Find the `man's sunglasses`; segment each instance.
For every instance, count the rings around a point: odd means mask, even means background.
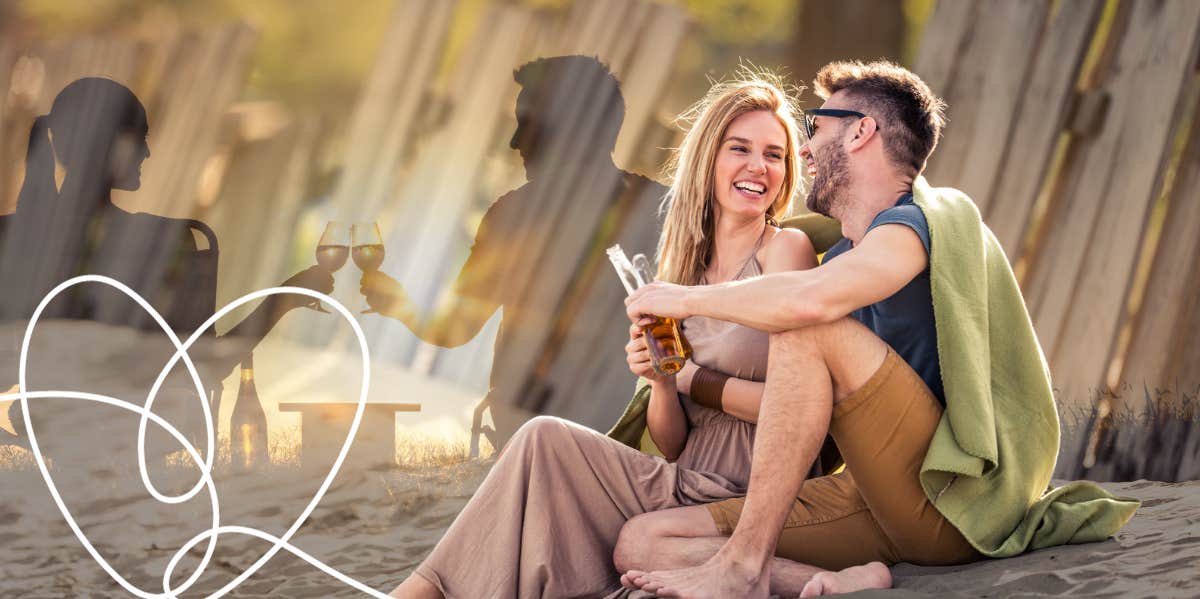
[[[839,118],[847,118],[851,117],[864,118],[868,116],[858,111],[835,109],[812,109],[803,111],[803,123],[806,135],[808,139],[812,138],[816,130],[815,120],[817,116],[825,116]]]

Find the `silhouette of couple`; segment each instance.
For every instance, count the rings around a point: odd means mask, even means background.
[[[452,287],[451,299],[430,312],[413,305],[398,282],[381,272],[364,272],[360,289],[372,308],[405,324],[424,341],[451,348],[471,340],[499,307],[504,309],[491,376],[491,391],[475,411],[473,454],[481,433],[498,449],[529,414],[514,405],[527,382],[524,369],[512,365],[525,323],[556,317],[567,290],[539,278],[539,265],[567,246],[578,247],[578,234],[562,226],[577,208],[602,209],[632,197],[662,197],[667,189],[649,179],[620,170],[611,158],[625,112],[618,81],[597,59],[569,56],[534,60],[513,73],[521,88],[516,107],[517,126],[509,145],[523,157],[528,183],[496,200],[482,220],[470,255]],[[0,320],[28,319],[43,296],[61,281],[82,273],[104,274],[124,282],[148,300],[181,337],[199,326],[215,309],[218,242],[211,229],[200,221],[126,212],[111,202],[111,189],[138,190],[142,162],[150,156],[146,110],[130,90],[109,79],[87,78],[70,83],[56,98],[49,114],[38,117],[31,129],[25,176],[16,213],[0,218],[0,279],[8,291],[0,295]],[[147,329],[157,326],[139,307],[112,288],[88,284],[51,302],[43,317],[83,319]],[[274,296],[224,336],[243,336],[255,345],[289,310],[312,303],[303,296]],[[331,292],[331,274],[313,266],[282,283]],[[219,382],[239,358],[214,365],[205,379],[213,397],[219,397]],[[24,444],[19,402],[9,412],[18,435],[6,442]],[[10,351],[0,378],[16,382],[15,351]],[[483,412],[490,408],[495,429],[481,426]]]

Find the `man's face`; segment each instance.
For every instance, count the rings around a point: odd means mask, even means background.
[[[806,206],[815,213],[830,216],[844,205],[851,180],[848,156],[843,145],[846,128],[856,121],[850,119],[817,115],[815,119],[813,136],[799,151],[811,181]],[[849,109],[844,100],[834,93],[821,107],[827,109]]]
[[[519,153],[529,174],[534,161],[537,157],[536,151],[540,141],[540,128],[535,115],[535,109],[530,92],[523,89],[518,95],[515,113],[517,125],[509,144],[511,148]]]

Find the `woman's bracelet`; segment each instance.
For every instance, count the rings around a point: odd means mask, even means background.
[[[731,377],[721,372],[700,366],[693,376],[691,383],[690,394],[691,400],[700,405],[723,412],[723,390],[726,383]]]

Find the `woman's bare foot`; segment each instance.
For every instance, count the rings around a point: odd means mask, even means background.
[[[390,593],[391,597],[403,599],[443,599],[444,597],[439,589],[430,582],[421,576],[413,573],[400,585]]]
[[[850,567],[836,572],[825,571],[815,574],[811,580],[805,585],[800,597],[805,598],[846,593],[869,589],[886,589],[892,587],[892,580],[889,569],[882,562],[872,562],[866,565]]]
[[[764,599],[768,596],[769,564],[761,571],[750,570],[733,563],[728,563],[716,557],[702,565],[690,568],[652,572],[629,571],[622,578],[623,583],[628,581],[638,588],[661,597],[669,597],[683,599],[718,599],[730,597],[743,597],[749,599]]]

